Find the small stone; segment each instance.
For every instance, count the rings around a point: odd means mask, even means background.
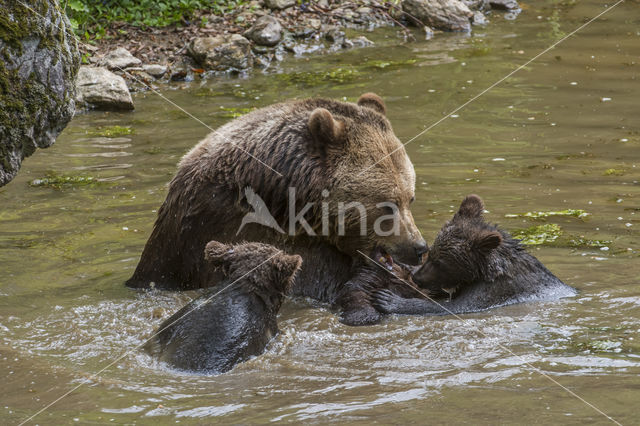
[[[272,47],[276,45],[281,41],[283,28],[277,19],[269,15],[264,15],[256,20],[253,25],[244,35],[249,39],[259,45]]]
[[[315,35],[315,31],[313,28],[307,27],[297,28],[293,33],[293,36],[297,38],[306,38],[311,37],[314,33]]]
[[[371,13],[372,9],[369,7],[360,7],[356,9],[356,12],[362,15],[365,15]]]
[[[374,42],[368,39],[364,36],[359,36],[351,40],[354,46],[359,47],[366,47],[373,46]]]
[[[138,69],[134,69],[128,68],[124,77],[125,77],[129,83],[129,88],[130,92],[135,92],[137,91],[149,89],[155,78],[143,70],[142,68]]]
[[[265,54],[269,52],[270,51],[269,47],[260,45],[255,45],[253,46],[252,47],[252,51],[257,54]]]
[[[101,64],[111,70],[122,70],[128,67],[137,66],[141,65],[142,61],[131,54],[127,49],[121,47],[109,52],[102,60]]]
[[[267,8],[271,9],[275,9],[278,10],[287,8],[295,5],[296,4],[296,0],[264,0],[264,4]]]
[[[172,67],[170,74],[170,80],[173,81],[183,81],[188,80],[189,76],[189,71],[187,67],[183,65],[178,65],[174,67]]]
[[[264,55],[257,55],[254,59],[254,66],[258,68],[265,69],[269,67],[271,63],[271,62],[270,58]]]
[[[342,44],[344,41],[346,37],[344,31],[339,30],[337,27],[336,27],[329,29],[325,34],[325,39],[330,42],[334,44]]]
[[[161,78],[167,71],[167,67],[163,65],[157,64],[148,64],[150,65],[145,65],[143,66],[143,70],[150,75],[156,78]]]
[[[472,18],[473,25],[481,25],[483,26],[488,24],[488,21],[483,13],[479,11],[475,11]]]
[[[308,25],[315,30],[321,29],[320,28],[322,24],[322,23],[320,19],[311,18],[313,19],[308,19],[307,22]]]
[[[286,39],[282,44],[282,45],[287,51],[295,53],[295,48],[296,44],[293,40],[289,39]]]
[[[78,90],[77,97],[77,101],[79,104],[103,110],[134,110],[134,105],[129,90],[123,78],[113,73],[106,68],[82,66],[81,65],[76,82]]]
[[[425,39],[428,40],[432,39],[434,37],[434,33],[433,29],[427,26],[424,26],[425,35]]]

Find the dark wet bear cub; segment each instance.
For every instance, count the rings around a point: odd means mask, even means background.
[[[260,243],[248,243],[233,245],[211,241],[205,247],[205,258],[212,266],[220,268],[225,278],[214,287],[209,288],[203,295],[188,304],[160,325],[159,330],[144,346],[148,352],[177,369],[210,374],[222,373],[230,370],[238,363],[263,352],[267,344],[278,332],[276,317],[282,303],[302,262],[300,255],[288,255],[272,246]]]
[[[426,262],[411,275],[415,283],[435,298],[444,297],[439,305],[431,301],[417,298],[404,298],[385,290],[379,290],[373,295],[372,302],[377,309],[386,313],[417,314],[438,314],[475,312],[495,307],[536,300],[550,300],[576,295],[576,290],[562,282],[534,257],[527,252],[518,240],[514,239],[506,232],[486,222],[482,216],[484,209],[483,201],[476,195],[469,195],[463,201],[457,213],[439,232],[427,256]]]
[[[351,279],[343,285],[342,290],[338,295],[335,303],[340,309],[340,322],[351,326],[372,325],[381,321],[384,315],[375,308],[371,301],[371,295],[375,290],[386,289],[403,298],[421,297],[420,293],[414,288],[416,287],[411,278],[412,267],[395,261],[386,251],[380,248],[375,248],[368,256],[363,256],[355,266]]]

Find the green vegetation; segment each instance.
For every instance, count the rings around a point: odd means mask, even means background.
[[[402,61],[380,60],[371,60],[364,63],[363,67],[383,69],[388,68],[394,68],[403,66],[408,65],[412,65],[418,61],[415,59],[411,59]]]
[[[556,224],[543,224],[545,225],[534,226],[529,228],[512,231],[512,236],[517,239],[521,240],[521,243],[525,245],[539,245],[551,243],[557,240],[563,233],[562,228]]]
[[[281,81],[291,84],[300,84],[306,86],[314,86],[329,82],[338,83],[343,83],[351,81],[360,76],[361,72],[352,67],[341,67],[329,71],[313,72],[299,72],[276,74],[276,78]]]
[[[577,347],[582,350],[593,353],[602,352],[612,352],[617,353],[622,351],[622,343],[618,341],[619,342],[608,340],[595,340],[591,341],[578,343]]]
[[[256,109],[257,108],[251,108],[231,107],[220,107],[222,112],[217,115],[224,118],[236,118],[246,114]]]
[[[598,248],[607,247],[613,242],[604,240],[596,240],[586,239],[582,237],[574,237],[569,240],[567,245],[573,248]]]
[[[90,40],[92,37],[101,38],[105,35],[105,27],[114,22],[122,22],[136,26],[146,27],[144,26],[162,27],[187,22],[196,17],[196,12],[202,10],[216,14],[224,14],[243,4],[245,0],[119,0],[115,2],[100,0],[66,0],[65,9],[77,34]]]
[[[112,138],[122,136],[130,135],[134,133],[134,129],[130,127],[126,127],[116,125],[112,126],[104,127],[99,127],[95,130],[90,130],[85,133],[90,136],[99,136],[103,137]]]
[[[605,176],[623,176],[626,172],[625,170],[621,169],[609,168],[611,169],[607,169],[604,173]]]
[[[556,211],[536,212],[536,211],[517,214],[506,214],[505,217],[508,218],[513,218],[524,217],[537,219],[550,217],[553,216],[569,216],[573,217],[582,218],[590,215],[591,214],[581,209],[564,209],[566,210]]]
[[[90,176],[58,175],[52,172],[47,174],[43,179],[35,179],[28,184],[33,187],[47,187],[59,190],[67,188],[86,186],[94,186],[101,183],[98,179]]]
[[[557,247],[582,248],[600,248],[610,246],[611,241],[588,239],[583,236],[565,235],[563,230],[558,224],[545,224],[543,225],[534,226],[524,229],[519,229],[512,232],[513,237],[520,240],[523,245],[544,245]]]

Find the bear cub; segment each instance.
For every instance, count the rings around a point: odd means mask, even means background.
[[[219,268],[224,276],[222,281],[185,306],[161,324],[154,335],[145,345],[145,349],[153,356],[179,370],[211,374],[217,374],[229,371],[238,363],[263,353],[267,344],[278,332],[276,316],[302,262],[300,255],[288,255],[272,246],[260,243],[227,244],[211,241],[206,245],[204,258],[214,267]]]
[[[469,195],[463,201],[457,213],[441,229],[428,253],[426,262],[412,274],[413,281],[434,299],[443,298],[440,304],[424,298],[403,298],[385,289],[375,291],[371,301],[377,309],[385,313],[414,314],[437,314],[476,312],[496,307],[536,300],[552,300],[576,295],[576,290],[564,283],[556,277],[521,245],[519,240],[513,239],[508,233],[494,225],[487,223],[482,216],[484,209],[483,201],[476,195]]]
[[[344,324],[352,326],[372,325],[381,321],[384,315],[375,308],[371,300],[371,295],[375,290],[386,289],[403,298],[422,297],[411,279],[412,267],[395,261],[384,249],[377,247],[365,259],[364,255],[362,261],[357,263],[352,278],[343,287],[337,298],[336,303],[340,310],[340,321]]]

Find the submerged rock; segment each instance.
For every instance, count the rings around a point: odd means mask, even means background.
[[[503,10],[511,11],[520,9],[520,7],[516,0],[489,0],[489,3],[492,9]]]
[[[75,81],[80,61],[76,40],[68,20],[61,11],[57,1],[49,0],[32,0],[25,2],[33,11],[18,2],[10,0],[0,0],[0,53],[0,128],[0,186],[5,185],[15,177],[24,158],[34,153],[36,149],[50,147],[75,113]]]
[[[296,0],[264,0],[264,4],[267,8],[272,9],[284,9],[295,5],[296,4]]]
[[[467,5],[459,0],[404,0],[402,7],[404,11],[421,21],[422,23],[435,29],[447,31],[458,31],[469,32],[471,29],[471,20],[473,14]]]
[[[282,38],[282,33],[283,29],[279,21],[275,18],[268,15],[264,15],[256,20],[252,27],[244,34],[247,38],[262,46],[274,46],[278,44]]]
[[[473,18],[472,19],[473,25],[485,25],[489,24],[487,19],[483,13],[479,11],[475,11],[473,14]]]
[[[81,66],[78,74],[77,85],[78,90],[77,99],[78,103],[86,107],[104,110],[134,110],[134,105],[129,90],[123,78],[102,67],[94,68],[95,67]]]
[[[127,49],[121,47],[109,52],[103,59],[101,64],[111,70],[123,70],[128,67],[136,67],[142,64],[141,60],[133,56]]]
[[[238,34],[234,34],[229,36],[203,37],[194,38],[188,46],[188,53],[199,65],[208,70],[226,71],[230,69],[242,70],[251,67],[253,63],[253,55],[251,51],[251,43],[244,37]]]

